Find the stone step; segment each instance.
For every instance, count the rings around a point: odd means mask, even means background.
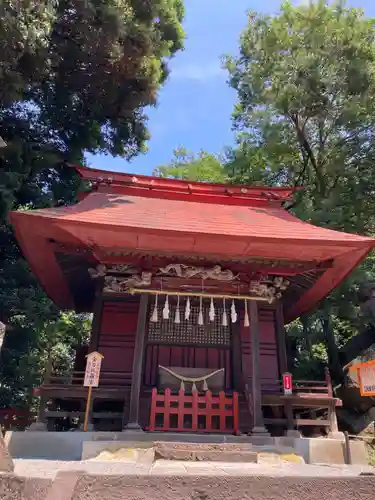
[[[200,461],[209,461],[235,463],[255,463],[272,465],[281,463],[283,461],[290,461],[298,463],[304,463],[302,458],[291,451],[280,448],[266,449],[252,445],[251,443],[225,444],[197,443],[184,443],[154,442],[154,460]]]
[[[199,461],[234,462],[258,463],[258,453],[254,451],[243,449],[227,448],[221,449],[213,445],[203,447],[197,444],[197,446],[191,445],[189,447],[188,443],[181,443],[181,446],[172,446],[168,444],[154,444],[154,460]]]
[[[251,442],[233,443],[225,443],[203,442],[198,442],[170,441],[154,441],[152,445],[156,448],[161,447],[171,449],[182,449],[193,451],[232,451],[251,451],[254,447]]]

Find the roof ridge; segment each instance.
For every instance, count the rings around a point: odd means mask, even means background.
[[[277,203],[283,203],[292,199],[295,192],[302,188],[294,187],[284,187],[278,186],[274,187],[225,184],[218,184],[203,182],[148,176],[122,172],[117,172],[95,169],[86,166],[72,165],[68,165],[75,169],[82,178],[92,183],[93,190],[111,188],[111,192],[116,192],[116,188],[121,191],[125,188],[130,189],[141,189],[145,191],[144,197],[147,191],[177,193],[175,194],[205,195],[213,197],[238,198],[251,200],[255,199]]]

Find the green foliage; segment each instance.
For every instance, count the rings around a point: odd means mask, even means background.
[[[154,170],[153,174],[160,177],[173,178],[185,180],[220,183],[226,182],[227,178],[222,163],[222,159],[218,156],[202,151],[196,156],[188,151],[184,148],[179,148],[173,151],[174,156],[169,164],[158,167]]]
[[[272,17],[250,12],[248,19],[248,25],[242,35],[239,57],[226,57],[226,65],[230,73],[231,85],[237,90],[238,100],[233,116],[234,127],[237,131],[238,146],[231,154],[232,160],[227,167],[231,178],[236,181],[261,182],[272,185],[305,185],[305,191],[298,195],[292,211],[302,219],[330,228],[363,234],[374,235],[375,196],[374,137],[375,115],[375,20],[365,18],[361,10],[345,8],[342,2],[328,4],[322,0],[294,7],[290,2],[283,3],[279,15]],[[375,276],[374,259],[369,259],[345,284],[334,292],[308,322],[309,335],[322,345],[326,342],[323,336],[319,338],[322,329],[321,320],[328,315],[335,332],[336,344],[340,346],[355,333],[360,325],[356,304],[356,293],[360,282]],[[307,356],[312,363],[317,356],[299,342],[300,351],[297,357],[297,364]],[[305,358],[304,366],[309,371]]]
[[[167,59],[183,46],[184,33],[181,24],[184,12],[181,0],[35,0],[20,2],[5,0],[1,4],[0,29],[1,41],[3,50],[0,54],[0,86],[2,94],[0,105],[11,109],[4,110],[6,118],[17,117],[22,113],[30,120],[33,116],[56,149],[80,154],[83,148],[92,151],[102,150],[130,158],[143,148],[148,135],[145,125],[146,118],[142,110],[146,106],[155,104],[158,90],[168,75]],[[13,139],[14,133],[6,129],[2,132],[5,141]],[[16,102],[28,102],[29,106],[13,109]]]
[[[36,298],[32,297],[28,306],[23,307],[23,312],[13,316],[7,326],[7,331],[1,351],[0,407],[8,407],[12,405],[31,405],[33,398],[33,389],[40,384],[47,362],[51,361],[55,372],[59,373],[73,366],[75,348],[88,340],[91,324],[91,315],[78,315],[72,312],[58,313],[49,300],[44,297],[36,310]]]
[[[373,19],[367,19],[360,10],[345,8],[342,2],[328,4],[322,0],[294,7],[290,2],[283,3],[279,15],[270,17],[250,11],[247,26],[241,37],[239,57],[225,57],[231,85],[237,91],[238,99],[233,115],[233,122],[237,137],[237,146],[227,150],[225,156],[218,158],[224,170],[223,179],[242,184],[259,184],[275,186],[304,186],[304,190],[296,195],[295,203],[290,208],[298,217],[324,227],[362,234],[374,235],[375,199],[375,71],[375,24]],[[359,284],[375,278],[374,256],[372,256],[308,318],[303,318],[289,326],[290,342],[294,356],[294,367],[297,375],[303,378],[322,377],[322,368],[327,362],[327,346],[330,328],[333,328],[336,346],[340,347],[363,327],[358,305],[357,296]],[[199,157],[172,161],[170,166],[161,168],[161,174],[187,179],[216,180]],[[201,168],[205,175],[197,175]]]
[[[0,218],[11,207],[17,206],[16,193],[30,184],[31,190],[21,193],[27,204],[32,190],[39,196],[41,187],[57,179],[60,186],[64,185],[66,178],[60,179],[59,168],[64,161],[82,161],[84,151],[102,151],[129,158],[143,150],[148,137],[144,107],[155,104],[159,87],[164,83],[168,73],[167,59],[182,47],[184,36],[181,23],[184,12],[181,0],[159,0],[150,2],[146,0],[52,0],[17,2],[6,0],[0,7],[0,30],[2,49],[0,53],[0,112],[1,134],[8,146],[0,151]],[[65,193],[58,201],[65,202]]]
[[[247,27],[241,37],[240,57],[227,57],[226,64],[231,76],[231,84],[238,92],[238,101],[234,113],[234,125],[239,134],[240,148],[251,160],[256,152],[264,168],[264,179],[281,184],[303,185],[307,187],[300,210],[303,217],[335,228],[363,233],[372,231],[374,206],[374,184],[373,167],[374,149],[373,131],[375,116],[375,44],[375,29],[373,20],[365,18],[358,9],[345,9],[339,2],[328,6],[322,1],[296,7],[287,2],[282,5],[280,15],[273,17],[250,13]]]
[[[53,355],[59,357],[61,363],[69,362],[69,354],[75,341],[65,326],[73,320],[76,338],[87,330],[87,317],[62,317],[40,288],[22,256],[7,220],[9,210],[29,209],[75,203],[80,180],[73,170],[65,167],[66,162],[83,162],[84,152],[104,152],[129,158],[144,150],[148,134],[144,107],[156,104],[158,90],[168,76],[167,60],[183,47],[184,33],[181,25],[184,11],[182,0],[28,0],[20,2],[4,0],[0,6],[0,133],[8,146],[0,149],[0,318],[8,327],[0,364],[1,387],[0,406],[30,400],[30,389],[40,378],[47,348],[41,344],[55,338],[59,330],[59,341],[53,345]]]

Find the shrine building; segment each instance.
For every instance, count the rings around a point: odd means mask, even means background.
[[[291,387],[282,386],[282,376],[292,370],[288,356],[285,324],[313,310],[375,247],[374,239],[317,227],[296,218],[284,208],[294,193],[294,189],[210,184],[103,171],[76,166],[77,173],[90,185],[90,191],[80,193],[80,202],[73,206],[14,212],[9,217],[26,260],[47,294],[62,309],[93,314],[90,344],[79,349],[72,372],[62,374],[51,360],[39,391],[41,402],[37,425],[54,431],[81,425],[85,411],[87,388],[83,386],[86,354],[97,351],[103,355],[99,386],[93,389],[93,398],[89,410],[89,427],[95,431],[143,430],[150,433],[165,432],[221,433],[234,434],[249,433],[254,436],[275,436],[297,430],[308,433],[309,427],[317,426],[332,434],[337,433],[336,406],[341,404],[334,394],[328,370],[321,374],[321,381],[290,381]]]

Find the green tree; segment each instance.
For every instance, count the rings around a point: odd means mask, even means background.
[[[101,151],[130,158],[144,149],[148,136],[144,107],[156,104],[158,90],[168,76],[167,60],[178,50],[182,48],[184,35],[181,23],[184,12],[181,0],[52,0],[28,0],[24,2],[5,0],[0,6],[0,44],[0,112],[1,136],[9,146],[0,150],[0,208],[4,210],[17,203],[13,195],[31,182],[40,196],[40,185],[48,184],[60,174],[54,170],[64,161],[82,161],[84,151],[96,152]],[[29,202],[29,196],[25,196],[25,202]]]
[[[248,17],[248,24],[241,38],[239,57],[226,57],[231,85],[237,90],[238,100],[232,117],[238,139],[238,146],[231,154],[231,160],[226,167],[231,178],[236,181],[261,182],[273,185],[304,185],[306,190],[298,195],[293,210],[300,218],[331,228],[364,234],[374,234],[375,197],[374,172],[375,145],[374,140],[375,112],[375,27],[374,20],[366,18],[361,10],[346,8],[341,1],[329,5],[323,0],[295,7],[289,2],[283,3],[279,15],[271,17],[251,12]],[[336,342],[340,344],[358,328],[358,309],[355,305],[355,292],[361,279],[375,276],[375,266],[366,264],[326,301],[308,326],[316,330],[335,328]]]
[[[53,335],[50,325],[61,320],[57,310],[40,289],[23,258],[7,221],[8,211],[69,204],[75,202],[80,181],[72,169],[63,167],[68,162],[82,162],[85,152],[104,152],[129,158],[144,150],[148,135],[145,107],[156,104],[158,90],[168,77],[168,60],[183,46],[184,34],[181,23],[184,13],[182,0],[26,0],[22,2],[4,0],[0,6],[0,133],[7,146],[0,149],[0,318],[8,327],[0,364],[0,375],[3,379],[1,406],[26,397],[22,384],[28,378],[30,387],[37,378],[41,364],[36,365],[37,372],[32,374],[25,357],[39,353],[38,338]],[[79,330],[84,331],[86,319],[78,316]],[[66,346],[71,346],[71,337],[66,337]]]
[[[143,108],[156,102],[158,88],[165,80],[168,74],[167,59],[183,46],[184,33],[181,24],[184,12],[182,0],[33,0],[19,2],[4,0],[0,7],[0,69],[0,104],[7,107],[24,100],[33,105],[33,110],[55,136],[55,140],[61,140],[71,149],[77,147],[79,152],[83,141],[88,149],[101,149],[129,157],[137,152],[147,137]]]
[[[222,158],[218,156],[202,151],[197,156],[182,147],[181,147],[173,151],[173,158],[169,164],[157,167],[152,174],[161,177],[167,177],[185,180],[219,183],[225,182],[227,177],[223,167]]]
[[[247,27],[241,37],[240,57],[227,57],[226,65],[230,73],[231,83],[238,93],[238,101],[234,113],[234,125],[237,130],[242,152],[253,155],[255,150],[264,167],[264,179],[283,184],[304,185],[307,189],[303,195],[302,216],[333,227],[363,233],[372,231],[374,207],[374,184],[373,167],[374,149],[373,131],[375,120],[375,78],[373,69],[375,60],[375,33],[374,20],[365,18],[361,10],[344,8],[341,2],[328,5],[323,1],[294,7],[288,2],[282,4],[280,15],[273,17],[250,13]]]
[[[0,385],[0,407],[8,407],[12,405],[30,406],[33,402],[33,389],[40,385],[44,373],[48,364],[52,366],[55,373],[63,373],[72,368],[75,356],[76,348],[88,340],[91,326],[91,316],[86,314],[76,314],[72,312],[58,313],[57,309],[51,312],[51,303],[44,297],[39,296],[43,303],[39,305],[39,310],[35,310],[36,302],[35,297],[32,297],[28,308],[13,316],[7,326],[7,331],[1,353],[1,361],[2,365]],[[39,312],[40,316],[34,317]]]

